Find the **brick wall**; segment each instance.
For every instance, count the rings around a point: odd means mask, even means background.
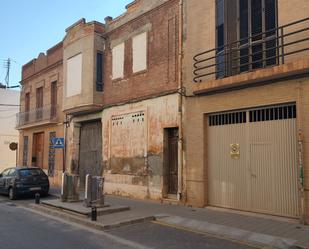
[[[178,67],[177,63],[178,53],[178,1],[173,0],[158,7],[132,20],[117,28],[108,30],[108,38],[109,42],[105,51],[105,75],[104,98],[104,105],[112,104],[146,96],[158,94],[177,89],[177,73]],[[136,31],[146,26],[148,27],[147,34],[148,43],[147,44],[147,70],[133,74],[132,69],[132,38],[136,35]],[[124,78],[117,80],[112,80],[112,44],[116,42],[125,42],[125,59]],[[112,25],[115,26],[116,19]]]

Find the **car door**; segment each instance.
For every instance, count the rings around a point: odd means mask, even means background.
[[[1,193],[5,193],[6,191],[6,187],[7,177],[9,173],[11,170],[12,169],[7,169],[2,172],[2,176],[0,178],[0,191]]]
[[[15,177],[16,177],[16,170],[15,168],[11,168],[7,175],[6,182],[6,186],[5,188],[7,193],[9,187],[13,185]]]

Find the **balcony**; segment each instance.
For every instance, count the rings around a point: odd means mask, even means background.
[[[212,88],[219,90],[232,84],[243,81],[242,84],[244,84],[260,80],[270,80],[276,77],[294,75],[292,74],[308,72],[309,66],[309,17],[286,25],[239,40],[198,54],[193,57],[193,82],[198,83],[202,83],[203,86],[196,87],[196,93]],[[208,86],[203,83],[209,82]]]
[[[27,112],[16,113],[16,128],[19,129],[26,128],[34,126],[45,125],[43,124],[57,123],[58,120],[57,115],[57,106],[44,106],[44,107],[35,109]]]

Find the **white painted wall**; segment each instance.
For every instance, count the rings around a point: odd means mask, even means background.
[[[133,73],[145,70],[147,69],[147,33],[145,32],[136,36],[132,38],[133,43],[132,47],[133,51]]]
[[[5,168],[15,166],[16,162],[16,152],[9,149],[9,144],[12,142],[18,142],[19,132],[15,129],[16,119],[16,115],[19,111],[20,93],[19,91],[8,90],[0,89],[0,169],[1,173]],[[11,105],[18,105],[16,106],[9,106]]]
[[[112,51],[112,79],[123,78],[124,72],[124,43],[121,43],[113,48]]]
[[[82,78],[82,53],[79,54],[72,57],[67,60],[67,73],[66,92],[66,97],[68,97],[76,95],[81,94]]]

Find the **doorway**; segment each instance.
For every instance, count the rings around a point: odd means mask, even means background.
[[[164,131],[164,186],[164,193],[165,197],[177,197],[178,185],[178,141],[179,135],[178,128],[166,128]]]
[[[92,122],[82,123],[81,127],[80,140],[80,151],[79,155],[80,161],[79,169],[80,185],[80,189],[84,189],[85,185],[86,175],[89,174],[96,176],[102,176],[103,172],[102,161],[102,126],[101,121],[94,121]]]
[[[32,158],[32,165],[43,169],[44,155],[44,132],[40,132],[42,133],[34,133],[33,136],[33,141]]]

